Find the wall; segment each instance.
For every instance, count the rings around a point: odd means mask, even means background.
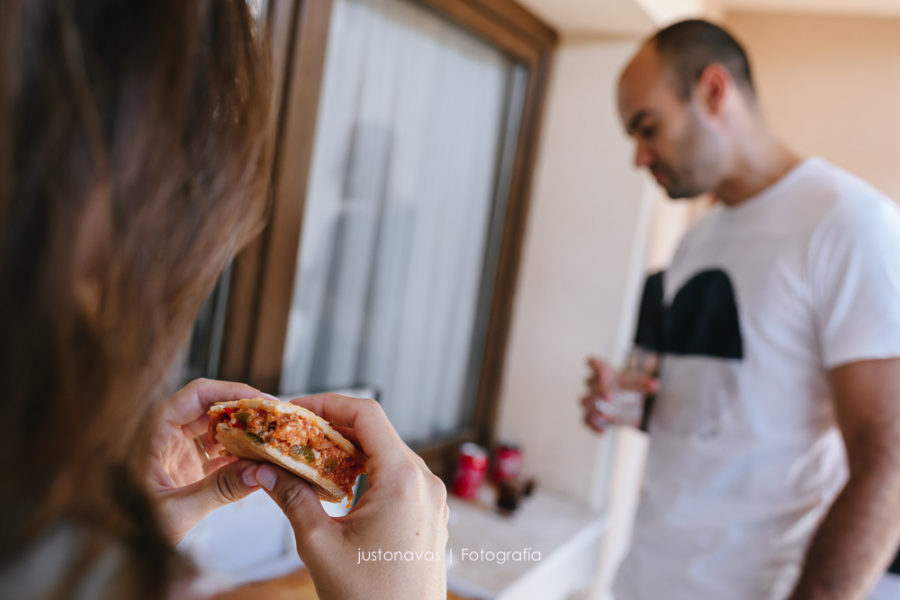
[[[804,154],[818,154],[860,176],[896,200],[900,200],[900,120],[900,19],[733,12],[726,14],[725,22],[749,49],[762,104],[773,126],[792,147]]]
[[[634,41],[571,41],[562,43],[556,56],[534,182],[533,195],[502,388],[497,434],[523,444],[527,468],[539,476],[540,484],[597,506],[603,503],[611,436],[597,437],[582,426],[579,400],[587,373],[585,358],[590,353],[613,358],[621,356],[631,335],[636,298],[642,281],[643,261],[653,202],[650,181],[631,167],[632,148],[621,127],[614,106],[614,85],[619,71],[636,46]]]

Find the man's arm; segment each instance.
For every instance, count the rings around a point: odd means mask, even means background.
[[[790,600],[862,599],[890,562],[900,540],[900,359],[862,361],[834,368],[830,374],[836,418],[846,445],[850,474],[846,485],[826,514],[808,548],[802,573]]]

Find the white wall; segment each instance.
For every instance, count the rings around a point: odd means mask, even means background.
[[[643,279],[644,256],[653,203],[651,182],[631,167],[632,148],[618,120],[614,105],[614,90],[617,74],[637,45],[634,41],[564,42],[557,52],[534,181],[532,202],[501,395],[498,437],[523,443],[526,466],[539,477],[540,484],[597,506],[603,503],[610,438],[593,435],[581,423],[578,401],[587,372],[584,360],[589,353],[619,359],[631,338],[636,299]]]

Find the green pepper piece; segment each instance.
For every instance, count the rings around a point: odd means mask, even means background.
[[[250,413],[246,411],[241,411],[234,414],[234,418],[239,422],[246,426],[250,417]]]
[[[245,432],[246,437],[252,441],[259,444],[263,443],[263,439],[258,435],[250,432]]]
[[[291,452],[295,459],[305,459],[309,463],[313,463],[315,460],[315,455],[312,449],[307,445],[295,445],[291,447]]]
[[[327,472],[334,472],[337,466],[337,461],[335,458],[331,458],[326,462],[325,467]]]

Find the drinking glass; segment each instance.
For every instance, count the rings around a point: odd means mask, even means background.
[[[595,401],[596,408],[607,415],[614,424],[640,425],[643,418],[645,395],[642,391],[627,389],[627,385],[630,378],[637,377],[656,376],[659,358],[657,352],[635,345],[628,354],[619,376],[610,388],[610,401],[600,398]]]

